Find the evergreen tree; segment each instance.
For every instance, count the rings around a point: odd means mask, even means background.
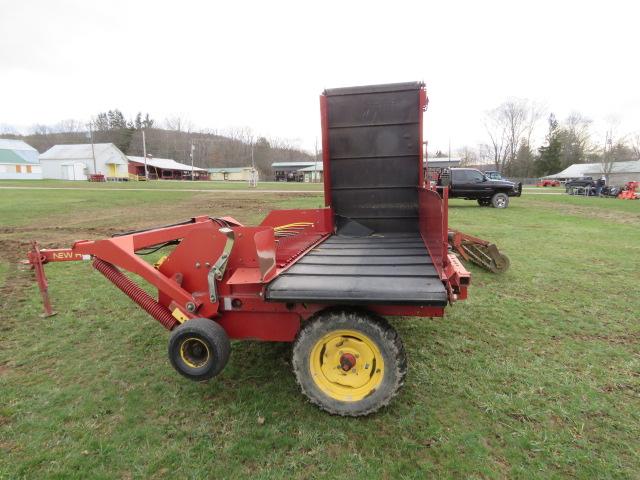
[[[154,128],[153,127],[155,122],[150,117],[148,113],[147,112],[144,119],[142,122],[142,127],[146,129]]]
[[[546,137],[547,145],[539,148],[539,157],[536,161],[536,171],[539,176],[543,176],[555,173],[561,170],[561,163],[560,159],[562,150],[561,133],[558,128],[558,123],[553,113],[549,118],[549,131]]]
[[[535,156],[529,144],[526,140],[523,140],[519,148],[513,161],[508,166],[506,173],[508,176],[520,178],[532,178],[535,174],[534,168],[535,166]]]

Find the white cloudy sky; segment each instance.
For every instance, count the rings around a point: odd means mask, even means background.
[[[530,98],[544,103],[561,118],[575,109],[594,119],[594,130],[603,129],[606,117],[617,115],[623,132],[640,131],[639,12],[636,1],[418,1],[293,1],[110,1],[0,0],[0,123],[26,128],[36,123],[53,123],[66,118],[86,119],[100,111],[119,107],[128,117],[145,110],[158,120],[179,114],[199,128],[250,126],[259,134],[295,139],[304,148],[312,149],[319,132],[318,94],[325,88],[363,84],[423,80],[427,85],[430,101],[425,133],[432,149],[446,149],[450,138],[454,148],[483,142],[482,113],[511,96]]]

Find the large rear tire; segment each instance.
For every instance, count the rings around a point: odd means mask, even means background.
[[[405,350],[397,333],[383,318],[364,311],[352,309],[329,309],[319,313],[304,325],[294,343],[292,364],[298,384],[311,403],[332,414],[357,417],[370,414],[389,404],[403,384],[407,369]]]
[[[225,366],[230,356],[230,341],[224,329],[215,321],[205,318],[197,318],[186,321],[173,330],[169,339],[168,350],[169,360],[176,371],[190,380],[199,381],[210,379],[220,373]]]

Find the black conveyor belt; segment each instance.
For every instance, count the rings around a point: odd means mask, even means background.
[[[268,285],[266,294],[268,300],[277,301],[360,304],[376,303],[444,306],[447,301],[447,294],[421,238],[416,234],[386,234],[367,237],[333,236],[309,252],[294,265]]]

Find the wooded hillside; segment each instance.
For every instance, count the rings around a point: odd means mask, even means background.
[[[314,161],[314,155],[302,150],[286,140],[261,137],[255,136],[250,128],[228,129],[222,132],[211,130],[194,130],[184,119],[176,118],[166,120],[162,126],[147,115],[137,114],[133,120],[127,120],[118,109],[98,114],[92,125],[94,143],[115,143],[126,155],[143,156],[142,132],[145,132],[147,154],[157,158],[170,158],[183,163],[190,164],[191,145],[194,145],[194,165],[202,168],[251,166],[252,148],[255,166],[263,176],[270,176],[272,162],[299,161]],[[57,144],[67,144],[88,143],[90,139],[89,125],[69,119],[54,126],[37,125],[29,135],[3,134],[2,137],[21,139],[42,153]]]

